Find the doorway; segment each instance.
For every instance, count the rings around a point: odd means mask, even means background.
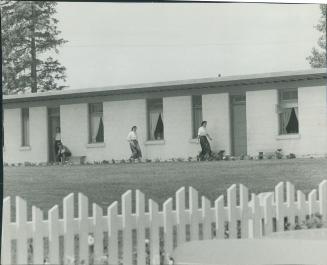
[[[49,158],[49,162],[55,162],[57,161],[57,157],[55,147],[55,140],[56,132],[57,128],[60,128],[60,108],[58,107],[51,107],[53,108],[48,108],[48,147],[49,152],[48,156]]]
[[[232,118],[232,152],[234,156],[239,156],[248,154],[247,153],[247,135],[246,112],[246,98],[245,94],[241,94],[239,95],[235,95],[231,96],[231,106],[232,112],[231,110]]]

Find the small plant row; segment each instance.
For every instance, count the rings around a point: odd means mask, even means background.
[[[216,152],[212,152],[211,157],[208,157],[204,160],[211,161],[224,161],[247,160],[261,160],[284,159],[295,159],[296,157],[295,153],[290,153],[285,155],[281,149],[278,149],[274,152],[269,152],[265,153],[260,151],[257,156],[242,155],[238,156],[225,155],[224,153],[225,151]],[[153,159],[144,159],[140,161],[133,161],[129,159],[125,159],[117,160],[113,159],[109,160],[105,160],[99,161],[101,160],[91,162],[89,161],[85,162],[84,165],[101,165],[133,163],[156,163],[179,162],[191,162],[200,161],[199,156],[195,157],[191,157],[186,158],[178,157],[180,158],[161,159],[157,158]],[[59,162],[43,162],[35,163],[27,161],[22,163],[4,163],[4,167],[18,167],[23,166],[27,167],[40,166],[45,166],[68,165],[74,165],[69,161],[63,164]],[[327,158],[327,154],[325,157]]]

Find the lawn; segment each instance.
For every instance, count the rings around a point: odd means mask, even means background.
[[[213,201],[231,185],[235,183],[241,183],[247,186],[251,192],[273,191],[275,185],[281,181],[291,181],[297,188],[307,192],[314,188],[324,179],[327,179],[327,158],[315,159],[270,160],[254,161],[230,161],[208,162],[179,162],[101,165],[67,166],[31,167],[4,167],[4,196],[20,196],[28,201],[28,206],[35,205],[46,211],[56,204],[61,204],[63,197],[72,192],[81,192],[88,196],[91,202],[95,202],[106,208],[115,200],[119,200],[121,195],[128,189],[139,189],[145,193],[147,198],[152,198],[160,204],[175,193],[177,189],[183,186],[192,186],[198,190],[200,195],[204,195]]]

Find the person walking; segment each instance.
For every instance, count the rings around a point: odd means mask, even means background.
[[[129,143],[132,154],[130,158],[130,161],[135,161],[133,160],[137,159],[141,162],[142,154],[138,141],[137,130],[137,126],[133,126],[127,137],[127,140]]]
[[[201,126],[198,130],[198,142],[200,142],[201,148],[202,149],[199,155],[199,161],[208,160],[211,158],[212,154],[211,148],[208,139],[208,137],[211,141],[212,139],[208,133],[206,128],[207,124],[207,121],[203,121],[201,122]]]

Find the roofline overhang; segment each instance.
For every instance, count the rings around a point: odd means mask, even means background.
[[[231,88],[247,88],[254,86],[272,84],[299,83],[303,83],[303,86],[308,86],[313,82],[323,85],[327,84],[327,68],[320,68],[301,71],[293,71],[246,75],[211,78],[194,79],[174,81],[153,83],[128,85],[80,89],[69,89],[65,90],[17,95],[7,95],[3,96],[3,104],[5,108],[8,105],[31,102],[42,102],[75,99],[73,100],[94,97],[123,96],[150,93],[156,92],[183,91],[198,89],[211,89],[215,91],[224,90]]]

